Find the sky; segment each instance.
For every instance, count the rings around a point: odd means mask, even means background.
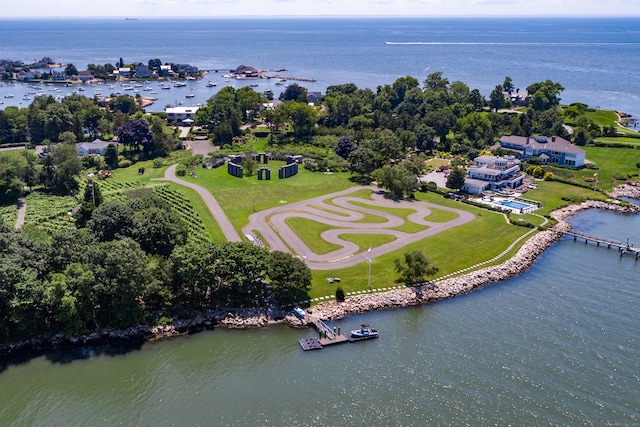
[[[295,16],[418,16],[430,17],[447,16],[640,16],[640,0],[32,0],[26,1],[0,0],[0,9],[4,18],[23,17],[246,17]]]

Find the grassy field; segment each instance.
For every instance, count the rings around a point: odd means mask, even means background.
[[[239,230],[248,223],[248,216],[254,212],[303,200],[346,189],[356,185],[348,180],[349,175],[345,173],[328,174],[318,173],[313,173],[301,168],[298,175],[285,179],[277,179],[278,167],[284,165],[285,162],[270,161],[268,166],[271,170],[272,179],[268,181],[259,181],[256,176],[240,178],[236,178],[229,175],[225,166],[214,169],[197,169],[197,179],[187,176],[183,179],[199,185],[211,192],[223,208],[235,228]]]
[[[637,180],[638,170],[636,166],[640,161],[640,150],[623,149],[604,147],[585,147],[586,153],[586,157],[598,166],[598,186],[603,189],[610,190],[615,186],[624,183],[624,180],[618,180],[613,175],[624,176],[631,176],[635,174]],[[594,171],[586,171],[584,170],[580,173],[586,173],[592,176]]]
[[[637,166],[640,162],[640,150],[624,148],[600,147],[583,147],[586,152],[586,158],[593,166],[586,168],[575,170],[575,169],[546,166],[545,168],[552,172],[556,177],[573,180],[577,183],[581,183],[592,187],[595,179],[594,174],[597,173],[597,189],[609,191],[614,187],[622,184],[629,179],[638,179],[639,173]],[[582,192],[576,186],[567,186],[564,191],[569,193]],[[535,194],[535,191],[526,194],[527,198],[531,193]]]
[[[290,217],[285,220],[286,224],[301,238],[314,253],[319,254],[326,254],[341,248],[339,246],[320,238],[320,235],[325,231],[335,229],[332,226],[305,218],[299,217]]]
[[[378,257],[372,260],[372,288],[385,287],[394,284],[398,276],[394,269],[394,258],[403,258],[404,253],[421,249],[439,270],[437,277],[493,258],[503,251],[516,239],[531,230],[530,229],[507,224],[504,215],[457,203],[456,208],[470,211],[476,214],[476,220],[462,226],[453,228],[439,234],[409,245],[399,251]],[[366,258],[362,254],[362,263],[346,269],[327,271],[312,271],[313,281],[312,298],[335,294],[336,284],[327,284],[326,277],[341,277],[340,286],[347,292],[367,289],[368,264]],[[436,195],[419,193],[419,198],[427,199],[431,202],[447,201]],[[518,250],[518,244],[510,254]]]

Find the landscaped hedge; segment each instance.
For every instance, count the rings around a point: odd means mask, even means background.
[[[640,145],[638,144],[627,143],[605,142],[594,141],[593,143],[589,144],[589,146],[600,147],[616,148],[635,149],[640,149]]]

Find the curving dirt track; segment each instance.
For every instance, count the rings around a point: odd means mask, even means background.
[[[181,179],[176,176],[175,171],[177,167],[176,163],[165,170],[164,178],[154,179],[155,180],[164,180],[173,182],[193,189],[198,192],[203,199],[227,240],[237,242],[242,241],[240,236],[212,194],[203,187]]]
[[[259,233],[270,249],[291,252],[305,258],[308,266],[315,270],[329,270],[349,267],[366,261],[358,246],[339,237],[343,234],[388,234],[397,237],[394,241],[372,249],[368,256],[375,257],[400,249],[409,244],[439,233],[450,228],[464,224],[473,220],[475,216],[470,212],[424,202],[408,201],[393,201],[385,199],[381,194],[375,193],[378,189],[374,187],[361,186],[282,206],[269,209],[250,215],[248,225],[241,230],[245,234]],[[320,238],[342,247],[327,254],[315,254],[286,223],[287,218],[300,217],[323,223],[336,228],[323,232]],[[407,208],[417,211],[407,217],[408,221],[429,227],[413,234],[391,229],[404,224],[405,220],[398,216],[377,210],[354,205],[352,201],[390,208]],[[446,222],[435,222],[424,220],[431,214],[431,208],[448,211],[458,214],[457,218]],[[377,223],[367,223],[355,222],[364,219],[364,212],[386,218],[387,222]],[[374,190],[370,199],[349,196],[349,194],[365,189]],[[325,202],[331,200],[332,205]]]

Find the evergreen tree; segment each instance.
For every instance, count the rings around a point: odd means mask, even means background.
[[[447,179],[446,186],[451,189],[457,190],[461,189],[464,185],[465,180],[466,176],[466,170],[461,167],[454,167],[451,171]]]

